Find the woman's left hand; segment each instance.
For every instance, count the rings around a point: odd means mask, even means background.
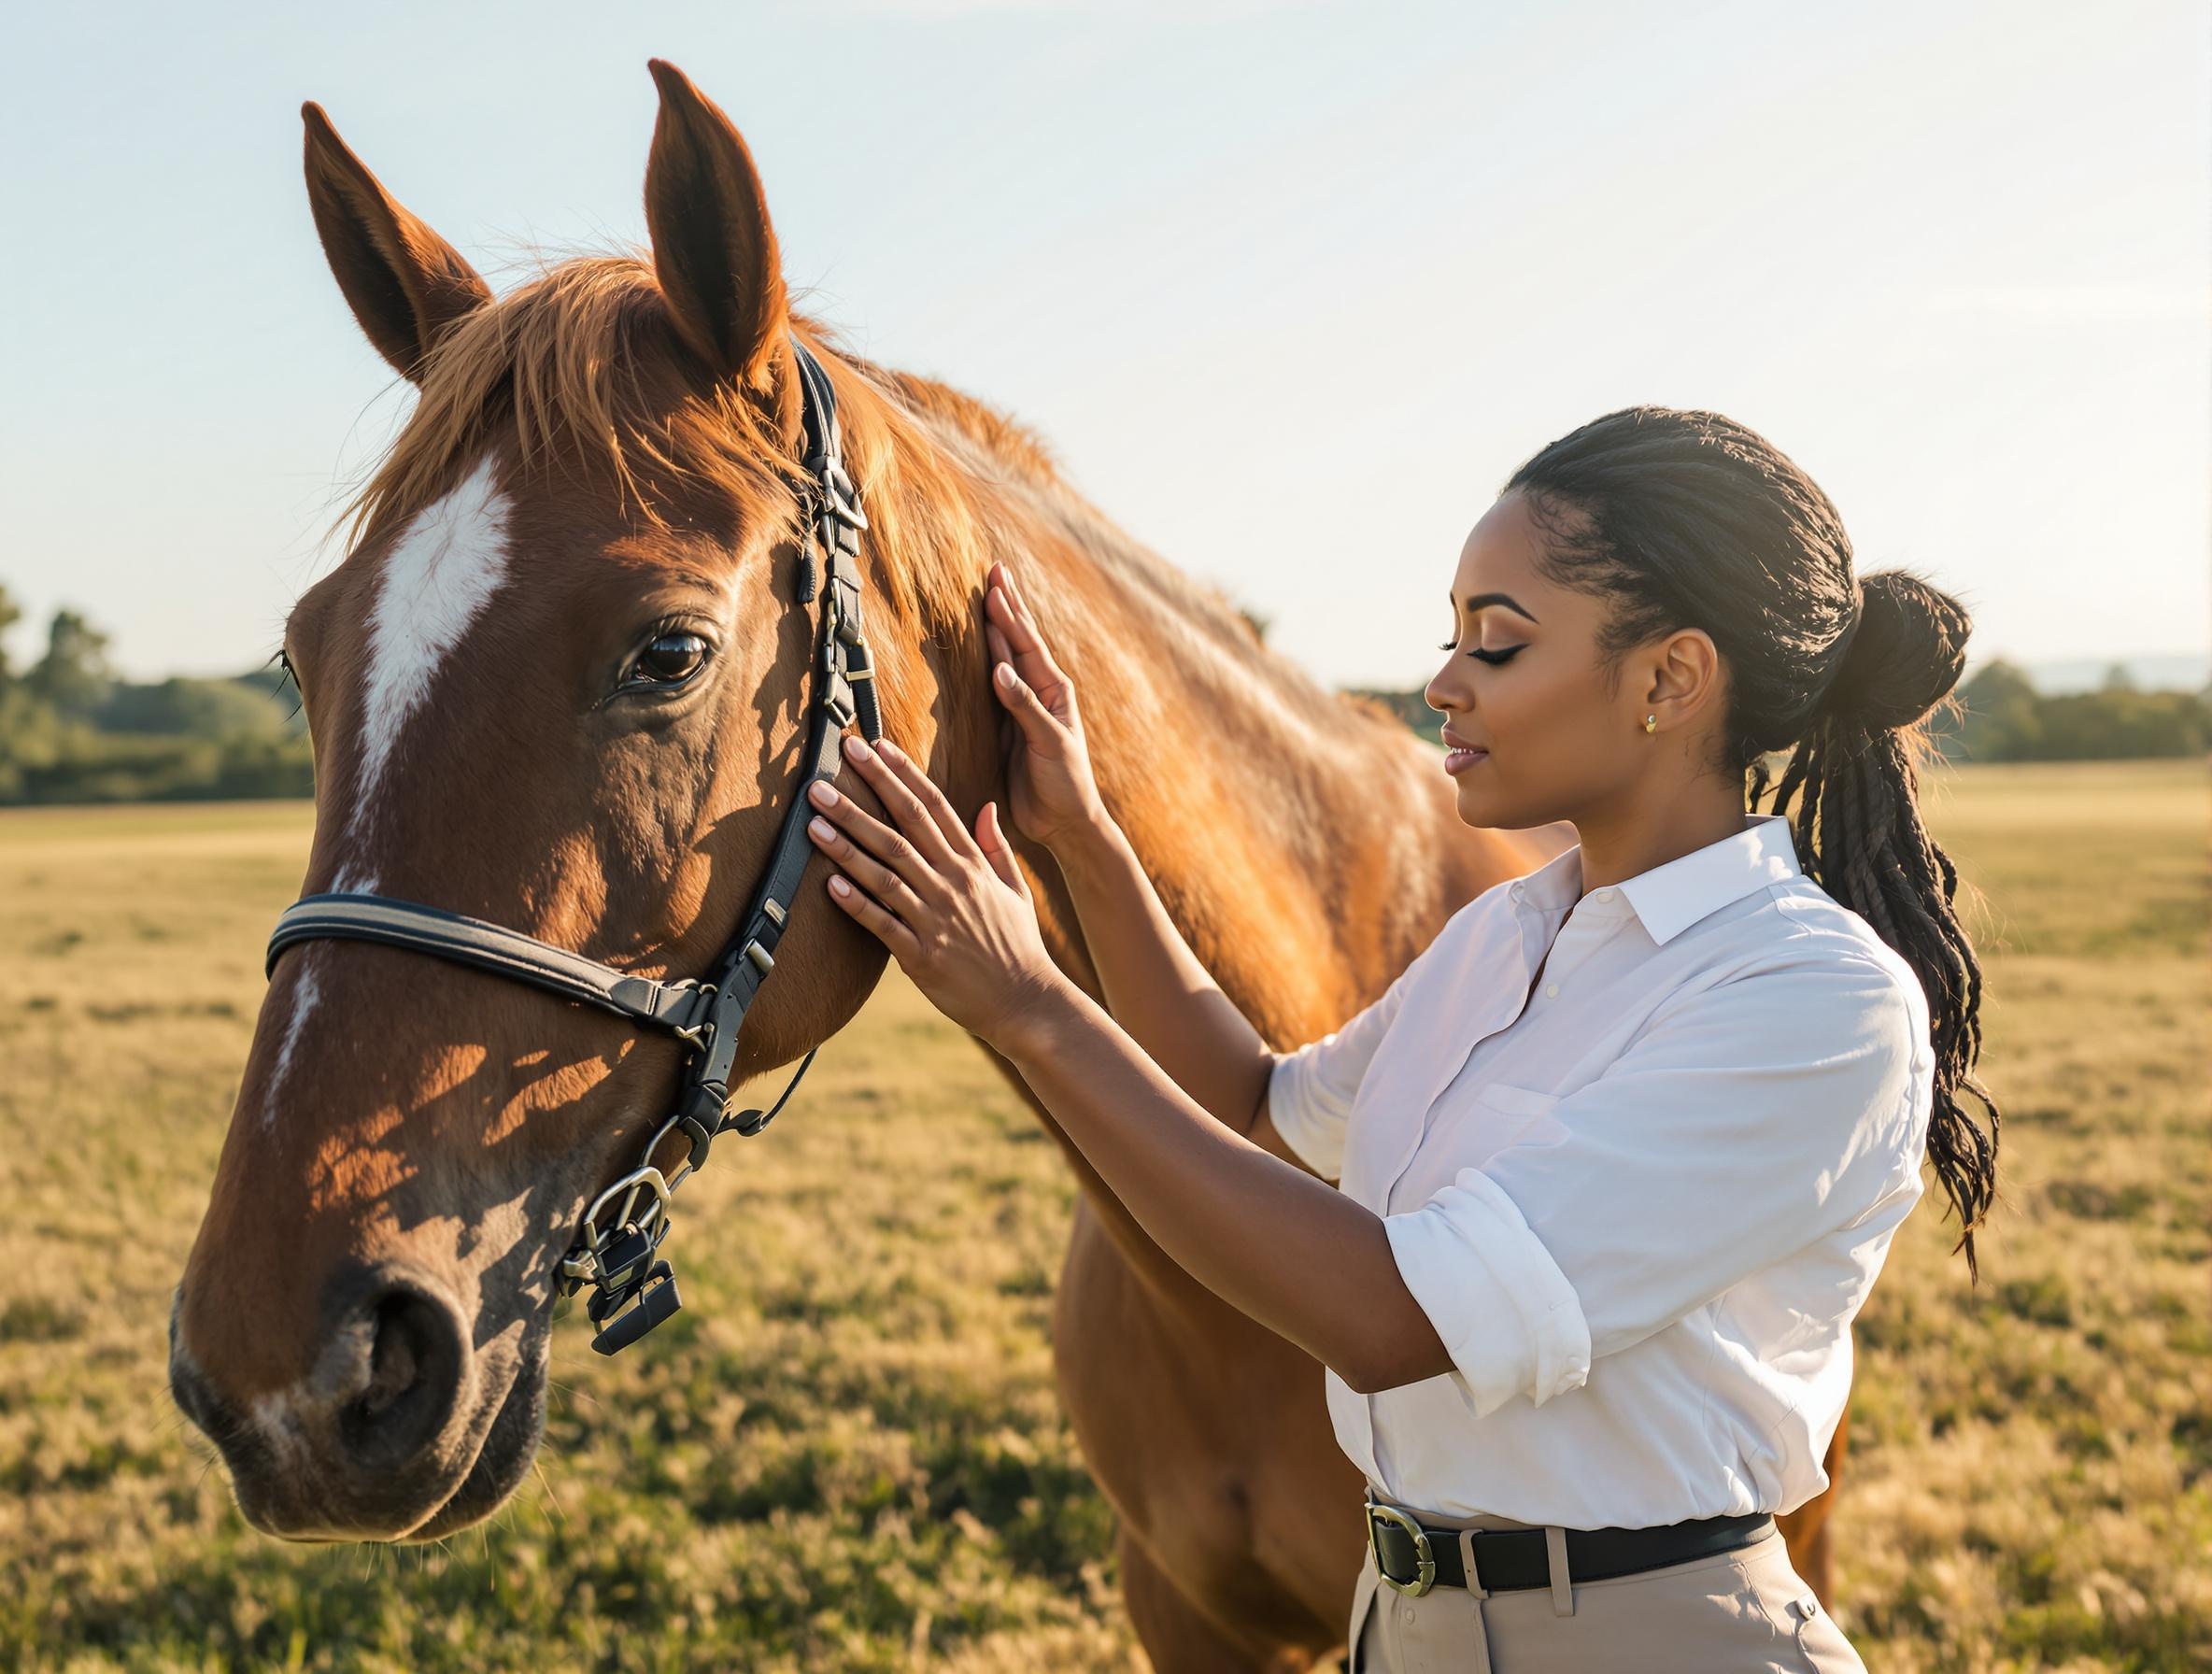
[[[832,901],[884,943],[916,986],[947,1016],[989,1043],[1002,1042],[1067,983],[1044,948],[1030,892],[1011,851],[993,803],[984,805],[971,836],[948,801],[919,766],[887,742],[876,749],[848,735],[845,757],[897,823],[888,827],[824,782],[813,787],[809,837],[840,869],[827,881]]]

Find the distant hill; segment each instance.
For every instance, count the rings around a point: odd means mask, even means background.
[[[2001,761],[2168,759],[2202,756],[2212,746],[2212,691],[2207,690],[2205,660],[2199,658],[2134,659],[2094,666],[2093,678],[2079,675],[2091,665],[2057,664],[2058,678],[1996,659],[1978,666],[1959,687],[1957,710],[1942,712],[1932,725],[1932,744],[1945,759],[1955,761]],[[1442,719],[1425,703],[1421,690],[1359,689],[1349,694],[1381,703],[1434,744]]]
[[[2035,662],[2024,665],[2024,672],[2039,692],[2049,696],[2100,689],[2115,666],[2122,670],[2134,687],[2144,691],[2167,690],[2200,691],[2212,683],[2212,654],[2170,654],[2132,658]]]

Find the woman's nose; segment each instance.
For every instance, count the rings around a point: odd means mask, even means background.
[[[1450,671],[1445,670],[1433,676],[1424,688],[1424,701],[1431,710],[1445,714],[1454,713],[1464,706],[1457,695],[1446,689],[1446,677]]]

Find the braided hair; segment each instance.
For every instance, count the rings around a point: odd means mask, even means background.
[[[1709,634],[1730,674],[1722,771],[1746,775],[1749,806],[1791,814],[1800,866],[1838,902],[1862,916],[1916,973],[1927,999],[1936,1066],[1927,1155],[1958,1218],[1970,1277],[1978,1276],[1974,1237],[1994,1200],[1999,1108],[1975,1074],[1980,1049],[1981,968],[1956,912],[1957,869],[1923,826],[1917,801],[1926,718],[1951,692],[1963,669],[1971,618],[1956,600],[1901,570],[1854,578],[1850,546],[1836,506],[1808,475],[1763,437],[1716,413],[1641,406],[1607,415],[1550,444],[1515,471],[1504,492],[1520,492],[1544,540],[1539,566],[1554,582],[1607,596],[1613,606],[1600,642],[1609,661],[1663,633],[1694,627]],[[1961,1095],[1970,1095],[1987,1114],[1986,1128],[1970,1116]],[[1768,758],[1791,751],[1778,778]]]

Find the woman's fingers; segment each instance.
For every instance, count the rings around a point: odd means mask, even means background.
[[[827,816],[840,840],[849,840],[850,850],[872,857],[900,877],[918,896],[937,887],[942,861],[932,858],[916,841],[867,813],[853,798],[840,794],[825,781],[814,785],[808,795],[818,816]],[[833,858],[845,859],[845,851],[833,851]]]
[[[1000,702],[1013,714],[1029,745],[1053,758],[1063,756],[1064,721],[1046,705],[1031,687],[1023,681],[1013,663],[1000,661],[995,669],[993,684]]]
[[[1052,655],[1010,574],[1001,563],[996,567],[996,583],[985,593],[986,618],[1000,628],[1013,652],[1011,660],[1027,684],[1037,689],[1048,707],[1058,711],[1058,692],[1069,681]]]
[[[979,813],[975,833],[979,847],[1000,878],[1026,900],[1029,899],[1030,891],[1000,822],[997,802],[987,802]]]
[[[920,950],[918,941],[907,926],[877,901],[841,874],[832,874],[826,887],[832,900],[851,916],[878,937],[903,965]]]
[[[916,890],[899,872],[818,813],[809,819],[809,838],[842,869],[843,872],[906,922],[916,922],[924,909]],[[847,809],[853,808],[849,799],[841,799]],[[858,819],[868,818],[855,811]]]
[[[877,752],[930,819],[954,853],[967,858],[974,858],[978,852],[962,819],[943,793],[924,770],[892,742],[886,739]]]
[[[896,823],[898,830],[932,869],[941,870],[970,849],[964,829],[958,829],[958,843],[950,842],[942,822],[912,783],[894,766],[887,755],[856,735],[844,739],[845,756],[863,777]]]
[[[1004,631],[1017,657],[1039,658],[1049,663],[1051,656],[1035,621],[1017,593],[1012,578],[1002,572],[986,592],[985,603],[987,617]]]
[[[1049,743],[1049,733],[1041,733],[1034,723],[1054,719],[1014,668],[1012,645],[996,623],[985,622],[985,634],[992,660],[992,684],[1001,702],[1009,708],[1032,744]]]

